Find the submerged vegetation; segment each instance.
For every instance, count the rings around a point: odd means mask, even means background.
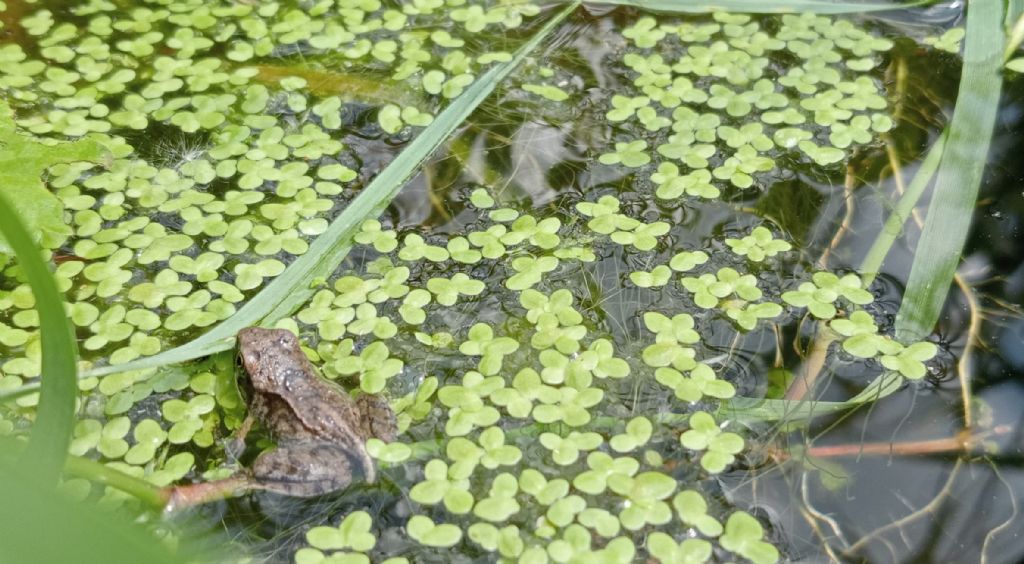
[[[933,332],[960,251],[933,272],[914,270],[908,294],[932,305],[907,313],[878,276],[885,256],[917,200],[883,201],[892,220],[864,262],[841,247],[848,217],[806,218],[849,196],[864,167],[910,119],[882,76],[896,37],[882,22],[813,13],[818,2],[799,2],[803,14],[747,15],[747,1],[703,16],[621,9],[603,15],[571,2],[547,8],[527,2],[329,0],[293,3],[157,0],[133,4],[96,0],[64,6],[8,0],[0,14],[8,38],[0,46],[0,193],[48,259],[68,320],[61,325],[58,299],[42,296],[29,242],[5,231],[0,247],[0,433],[31,438],[27,453],[56,477],[66,451],[72,457],[59,489],[71,498],[157,519],[171,485],[230,477],[240,466],[225,446],[247,413],[230,354],[237,330],[256,324],[293,330],[322,374],[358,394],[384,394],[398,416],[399,439],[367,442],[384,478],[339,493],[342,504],[257,550],[284,550],[294,562],[415,562],[441,554],[525,562],[776,561],[788,551],[783,536],[763,513],[723,494],[720,476],[762,465],[765,448],[780,466],[791,461],[820,469],[822,483],[839,473],[776,438],[819,417],[875,402],[948,369],[950,350]],[[965,178],[977,188],[992,126],[980,120],[969,133],[941,135],[915,182],[923,189],[938,165],[940,187]],[[967,25],[908,44],[955,54],[981,17]],[[981,162],[954,177],[946,156],[972,139],[982,135]],[[48,336],[73,330],[79,352],[77,391],[51,362],[75,360],[73,344]],[[981,66],[980,75],[998,100],[1000,78]],[[856,11],[858,4],[821,4],[821,13]],[[842,397],[818,384],[843,374]],[[43,453],[39,435],[67,438]],[[990,47],[967,47],[989,61]]]

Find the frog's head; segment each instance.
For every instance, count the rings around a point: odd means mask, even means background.
[[[275,390],[279,382],[268,381],[279,376],[280,371],[276,369],[280,363],[282,356],[287,357],[301,351],[298,339],[294,334],[285,329],[272,329],[257,327],[246,327],[237,333],[239,357],[254,387],[264,391]]]

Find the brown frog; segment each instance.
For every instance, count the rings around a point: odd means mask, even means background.
[[[259,454],[252,467],[252,477],[266,489],[294,496],[313,496],[345,488],[359,473],[368,483],[375,480],[375,466],[365,447],[366,440],[376,437],[386,441],[393,440],[397,431],[394,415],[383,397],[363,394],[354,399],[337,385],[320,377],[301,349],[297,337],[287,330],[250,327],[238,332],[239,351],[242,363],[249,375],[251,390],[249,401],[250,413],[239,434],[242,441],[253,420],[261,422],[276,441],[278,448]]]
[[[239,356],[248,375],[247,394],[249,414],[238,433],[234,447],[244,446],[244,439],[254,422],[260,422],[276,442],[276,448],[261,453],[254,462],[250,471],[219,481],[173,488],[168,493],[167,511],[257,489],[304,497],[319,495],[342,489],[359,478],[372,483],[375,479],[375,466],[365,447],[365,441],[374,437],[387,441],[394,440],[397,430],[394,414],[382,396],[364,395],[353,398],[337,385],[321,377],[302,351],[296,336],[287,330],[250,327],[238,332]]]

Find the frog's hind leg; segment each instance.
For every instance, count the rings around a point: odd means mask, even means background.
[[[301,442],[282,445],[275,449],[260,454],[254,462],[252,468],[253,479],[262,489],[286,495],[301,497],[311,497],[344,489],[355,481],[371,481],[375,476],[369,475],[359,454],[337,444],[318,442]]]

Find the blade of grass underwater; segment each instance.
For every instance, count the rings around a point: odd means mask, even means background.
[[[236,333],[242,328],[259,323],[269,324],[291,313],[315,292],[311,282],[334,271],[351,248],[351,240],[363,221],[379,215],[418,169],[495,88],[510,73],[567,17],[580,5],[574,2],[558,13],[516,51],[511,60],[494,67],[482,75],[440,113],[348,206],[310,246],[307,252],[297,259],[281,274],[254,296],[236,313],[193,341],[159,354],[123,364],[90,370],[83,376],[97,376],[137,369],[156,367],[201,357],[233,347]]]
[[[65,313],[63,299],[47,266],[41,258],[41,250],[35,243],[8,201],[0,195],[0,230],[15,253],[35,299],[35,307],[39,317],[41,340],[41,363],[40,394],[36,415],[25,456],[29,465],[38,469],[37,474],[42,484],[55,484],[63,468],[75,421],[75,401],[77,393],[77,346],[72,327]]]
[[[767,2],[760,0],[719,0],[709,3],[680,0],[589,0],[587,4],[602,5],[613,5],[634,7],[642,10],[671,13],[709,13],[717,11],[725,11],[741,13],[799,13],[832,14],[859,13],[903,9],[932,3],[935,0],[922,0],[914,2],[895,2],[891,3],[867,2],[835,2],[827,0],[784,0],[777,2]]]
[[[907,189],[887,219],[869,251],[861,263],[859,271],[862,277],[864,287],[869,286],[880,271],[881,266],[892,246],[903,232],[903,228],[924,191],[930,183],[939,165],[945,146],[948,130],[944,130],[929,151]]]
[[[716,412],[716,416],[742,422],[783,421],[793,423],[798,423],[822,416],[855,408],[865,404],[874,402],[893,393],[902,387],[904,380],[897,372],[885,372],[879,376],[853,398],[842,402],[806,400],[759,399],[755,398],[737,397],[723,402]]]
[[[931,333],[943,307],[966,240],[989,151],[1002,85],[1002,64],[1005,41],[1002,4],[999,0],[974,0],[968,10],[962,75],[952,119],[948,128],[948,138],[937,175],[934,190],[912,265],[904,297],[895,321],[896,337],[903,341],[920,339]]]

